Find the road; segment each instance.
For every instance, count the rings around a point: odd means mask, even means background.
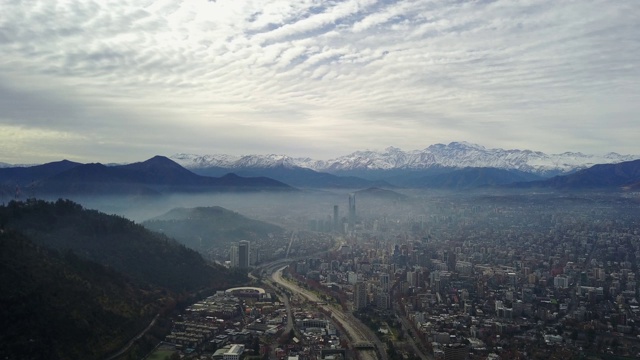
[[[413,338],[410,334],[413,332],[412,328],[407,319],[397,314],[396,315],[397,319],[399,320],[405,332],[406,336],[405,335],[406,340],[412,348],[417,356],[421,358],[421,359],[434,360],[434,356],[430,354],[423,352],[418,346],[415,342]]]
[[[107,360],[112,360],[117,358],[121,356],[127,351],[131,348],[131,346],[145,334],[154,326],[158,319],[160,315],[161,314],[157,314],[146,328],[128,342],[124,348],[123,348],[115,354],[107,358]]]
[[[351,314],[346,313],[331,306],[327,305],[317,305],[326,312],[332,314],[332,319],[340,324],[353,344],[358,343],[372,343],[378,349],[378,354],[373,350],[358,350],[359,357],[363,360],[372,360],[376,359],[387,360],[386,350],[375,334],[369,333],[371,331]],[[294,284],[283,279],[282,272],[287,266],[283,266],[272,273],[272,280],[282,286],[305,297],[309,301],[314,302],[319,304],[325,302],[315,294]]]
[[[285,258],[289,258],[290,253],[292,245],[294,241],[297,231],[293,230],[291,236],[290,241],[287,248],[285,256]]]

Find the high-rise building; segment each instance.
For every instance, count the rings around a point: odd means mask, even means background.
[[[238,246],[234,245],[232,245],[230,249],[230,265],[233,269],[234,268],[239,266],[239,255]]]
[[[342,231],[341,230],[341,228],[339,224],[339,209],[338,205],[334,205],[333,210],[333,231],[338,232]]]
[[[414,271],[408,271],[406,275],[406,279],[409,286],[413,287],[417,287],[419,284],[419,279],[418,281],[419,276],[418,272]]]
[[[351,193],[350,195],[349,193],[349,216],[348,218],[350,230],[354,228],[356,220],[356,202],[355,193]]]
[[[246,240],[243,240],[239,242],[238,251],[238,267],[243,268],[249,268],[251,264],[250,263],[250,242]]]
[[[388,273],[381,273],[379,277],[380,281],[380,285],[382,292],[389,292],[390,286],[390,277]]]
[[[250,248],[250,264],[253,265],[259,264],[261,260],[261,253],[260,249],[255,246]]]
[[[565,289],[569,287],[569,280],[567,276],[561,275],[559,275],[554,278],[554,287],[556,288],[560,288]]]
[[[391,298],[389,293],[388,292],[385,292],[377,294],[376,299],[376,307],[381,310],[387,310],[391,308]]]

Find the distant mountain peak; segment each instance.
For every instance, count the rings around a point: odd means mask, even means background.
[[[141,164],[157,165],[170,166],[180,166],[178,163],[165,156],[159,155],[157,155],[145,161],[141,162]]]
[[[481,150],[485,150],[487,149],[483,146],[476,144],[471,143],[464,141],[460,141],[462,142],[452,142],[447,145],[447,147],[456,148],[469,148]]]

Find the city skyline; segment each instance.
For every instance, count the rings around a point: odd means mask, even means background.
[[[214,154],[283,154],[328,159],[358,150],[387,148],[422,149],[432,144],[465,141],[493,148],[524,149],[554,153],[568,152],[637,154],[636,141],[640,69],[635,63],[640,51],[640,35],[634,15],[640,11],[640,4],[631,0],[614,2],[493,1],[457,2],[347,0],[327,3],[311,1],[150,1],[144,4],[120,0],[105,4],[98,2],[37,1],[27,4],[1,0],[0,63],[0,124],[2,163],[42,163],[65,158],[82,162],[126,162],[175,153]]]

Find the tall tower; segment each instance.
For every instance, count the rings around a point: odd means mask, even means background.
[[[379,277],[381,290],[385,293],[388,293],[390,288],[390,277],[388,273],[381,273]]]
[[[230,266],[233,268],[235,268],[239,266],[239,251],[238,246],[234,245],[232,245],[230,249]]]
[[[348,219],[349,223],[349,228],[352,229],[354,228],[356,220],[356,202],[355,193],[351,193],[350,195],[349,193],[349,215]]]
[[[238,266],[241,268],[249,268],[250,266],[250,242],[246,240],[243,240],[239,242],[238,251]]]
[[[339,209],[338,205],[334,205],[333,210],[333,229],[335,232],[339,232],[340,231],[339,222]]]

